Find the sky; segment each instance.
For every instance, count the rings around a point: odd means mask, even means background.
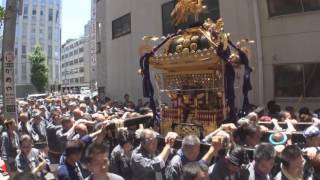
[[[62,0],[62,24],[61,28],[62,34],[62,45],[67,39],[74,38],[78,38],[84,34],[84,26],[90,19],[91,0]],[[4,0],[0,0],[1,5],[3,4]]]
[[[62,0],[62,24],[61,28],[62,34],[62,45],[67,39],[74,38],[78,38],[82,35],[84,34],[84,26],[90,19],[90,13],[91,5],[90,0]]]

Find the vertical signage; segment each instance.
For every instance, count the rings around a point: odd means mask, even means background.
[[[10,113],[15,113],[16,111],[15,92],[16,88],[15,90],[14,67],[14,53],[11,51],[6,51],[4,55],[4,61],[3,65],[4,75],[3,74],[4,79],[3,84],[4,88],[3,89],[5,109],[5,112]]]

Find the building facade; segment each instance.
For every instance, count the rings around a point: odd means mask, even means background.
[[[62,45],[61,68],[61,79],[62,79],[61,83],[62,91],[67,92],[79,93],[81,87],[90,87],[90,69],[89,62],[90,64],[88,52],[86,52],[87,41],[87,37],[82,37],[78,39],[72,39],[68,40]]]
[[[204,0],[208,7],[208,11],[203,15],[215,20],[221,16],[225,23],[225,31],[231,33],[231,41],[237,41],[243,38],[253,39],[256,43],[249,46],[251,50],[250,55],[250,64],[254,69],[252,76],[253,89],[250,93],[250,99],[252,104],[263,106],[270,100],[276,100],[283,108],[288,105],[298,108],[307,106],[313,109],[319,108],[320,96],[320,79],[316,77],[320,76],[320,54],[316,44],[320,39],[320,21],[316,20],[320,18],[320,1],[297,0],[295,4],[285,0],[268,0],[263,1],[253,0],[238,1],[234,0],[227,1],[219,0]],[[97,16],[96,22],[97,48],[97,77],[99,93],[121,101],[125,93],[129,93],[134,101],[143,96],[141,78],[137,72],[139,68],[139,57],[138,50],[141,43],[141,38],[145,35],[151,35],[162,36],[188,26],[188,23],[175,27],[171,20],[170,14],[176,2],[172,0],[125,0],[119,1],[105,0],[96,0]],[[236,101],[239,106],[242,100],[242,90],[241,83],[236,83]],[[236,74],[237,82],[241,82],[242,72]]]
[[[97,75],[96,64],[97,66],[96,59],[96,50],[97,52],[96,45],[96,0],[91,0],[91,15],[90,20],[88,24],[89,25],[88,30],[89,52],[90,64],[90,85],[91,89],[96,90],[97,88]]]
[[[46,64],[48,68],[48,90],[50,91],[58,90],[58,86],[60,81],[60,58],[61,36],[61,0],[24,0],[23,2],[22,15],[17,17],[16,27],[15,50],[15,55],[16,59],[15,64],[15,71],[17,87],[17,97],[22,97],[35,92],[33,86],[31,85],[30,74],[31,65],[28,59],[28,55],[32,53],[36,45],[40,45],[44,51],[46,58]]]

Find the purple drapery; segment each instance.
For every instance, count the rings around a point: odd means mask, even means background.
[[[245,69],[243,80],[242,93],[243,91],[244,98],[242,107],[242,111],[248,113],[250,103],[249,102],[248,94],[250,90],[252,90],[251,78],[250,78],[252,70],[253,69],[249,66],[249,62],[247,54],[241,50],[241,49],[236,46],[230,41],[229,42],[229,43],[232,47],[238,51],[240,63],[244,65]]]
[[[225,74],[224,72],[225,80],[224,78],[225,84],[225,92],[227,103],[229,107],[229,120],[232,121],[236,121],[236,117],[235,100],[234,82],[235,78],[235,71],[230,61],[229,60],[230,54],[231,56],[231,51],[229,47],[228,46],[226,50],[223,49],[223,44],[220,44],[217,49],[217,53],[219,57],[225,61]]]
[[[153,56],[155,52],[171,38],[181,33],[180,32],[180,31],[176,33],[168,36],[157,46],[150,52],[146,53],[142,56],[140,58],[140,66],[142,73],[142,79],[143,91],[143,95],[145,98],[149,98],[150,104],[149,108],[150,107],[153,113],[153,121],[151,122],[151,126],[158,125],[159,125],[160,119],[160,115],[157,113],[154,98],[154,89],[151,80],[150,75],[149,62],[149,58]]]

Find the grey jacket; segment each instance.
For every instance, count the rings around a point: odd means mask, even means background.
[[[110,172],[117,174],[123,177],[123,178],[128,179],[130,178],[132,173],[130,163],[130,158],[124,156],[122,147],[119,145],[118,145],[112,150],[110,158],[110,164],[109,168]]]
[[[9,137],[8,133],[5,130],[2,134],[1,139],[2,144],[1,145],[1,156],[2,160],[8,161],[9,163],[14,162],[15,158],[17,154],[17,152],[19,145],[19,138],[17,133],[15,132],[13,132],[13,137]]]
[[[225,158],[221,158],[213,165],[209,167],[209,179],[212,180],[240,180],[240,174],[231,175],[228,170]]]
[[[57,153],[61,153],[62,154],[64,150],[64,145],[66,141],[67,140],[63,141],[62,125],[54,125],[53,123],[49,123],[47,127],[46,126],[46,131],[48,142],[48,146],[51,152],[52,151],[53,151]]]
[[[133,151],[131,161],[131,166],[133,174],[132,178],[134,179],[132,180],[157,180],[162,178],[162,174],[165,166],[165,162],[159,158],[153,155],[148,154],[140,145]]]
[[[32,148],[31,153],[29,158],[25,155],[20,152],[17,156],[15,160],[16,160],[16,164],[18,172],[31,172],[34,168],[38,166],[40,162],[39,161],[39,150]]]

